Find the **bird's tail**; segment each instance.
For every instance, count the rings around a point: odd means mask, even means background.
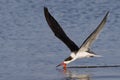
[[[100,55],[96,55],[95,53],[94,57],[103,57]]]
[[[89,57],[103,57],[101,55],[93,54],[89,54],[88,58]]]

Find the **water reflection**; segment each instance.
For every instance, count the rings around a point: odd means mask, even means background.
[[[70,79],[83,80],[90,80],[89,74],[79,74],[75,72],[73,72],[69,70],[67,70],[65,74],[66,76],[66,78]]]
[[[98,79],[102,78],[103,79],[107,79],[108,80],[108,79],[112,80],[115,79],[119,80],[120,79],[119,68],[120,70],[120,65],[104,65],[102,66],[77,66],[79,67],[74,66],[68,67],[65,69],[57,69],[60,73],[64,75],[64,79],[62,80],[87,80]]]
[[[87,74],[83,73],[78,73],[78,72],[74,70],[72,71],[73,70],[63,69],[64,70],[60,69],[56,69],[60,72],[63,72],[61,73],[65,76],[65,80],[92,80],[90,78],[90,74],[89,74],[85,73]]]

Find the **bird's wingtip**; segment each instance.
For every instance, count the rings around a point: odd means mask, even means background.
[[[45,5],[44,7],[44,11],[48,11],[48,9]]]
[[[109,13],[109,11],[107,11],[106,16],[107,17]]]
[[[44,5],[44,9],[47,9],[46,5],[45,7]]]
[[[108,14],[110,11],[107,11]]]

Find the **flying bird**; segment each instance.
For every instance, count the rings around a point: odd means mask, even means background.
[[[66,68],[67,64],[68,64],[73,61],[77,59],[89,57],[100,57],[100,55],[95,54],[92,50],[91,52],[90,46],[92,45],[93,41],[95,41],[98,36],[100,32],[104,26],[106,22],[108,14],[109,14],[109,11],[107,12],[103,19],[98,26],[87,38],[79,48],[66,34],[60,25],[56,20],[50,13],[47,8],[48,7],[44,7],[44,14],[47,22],[49,26],[53,32],[55,36],[61,40],[65,45],[66,43],[66,46],[70,49],[71,53],[69,57],[68,57],[55,67],[62,66],[63,66],[64,70]]]

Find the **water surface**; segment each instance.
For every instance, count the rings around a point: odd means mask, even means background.
[[[66,72],[61,68],[60,69],[56,69],[56,65],[58,64],[68,56],[69,56],[70,52],[68,48],[59,40],[54,36],[52,32],[48,26],[44,16],[43,9],[44,6],[48,7],[51,13],[56,19],[57,20],[68,35],[68,36],[80,46],[82,43],[91,32],[95,29],[106,13],[108,11],[110,11],[106,25],[102,32],[98,38],[92,46],[92,50],[98,54],[102,55],[104,57],[98,58],[85,59],[77,60],[67,66],[85,66],[89,65],[93,66],[96,65],[100,66],[107,65],[120,65],[120,49],[119,51],[120,45],[120,26],[119,28],[120,22],[120,4],[119,6],[120,1],[118,0],[1,0],[0,3],[0,80],[56,80],[77,80],[81,79],[88,80],[119,80],[120,78],[120,68],[118,67],[100,68],[68,68]]]

